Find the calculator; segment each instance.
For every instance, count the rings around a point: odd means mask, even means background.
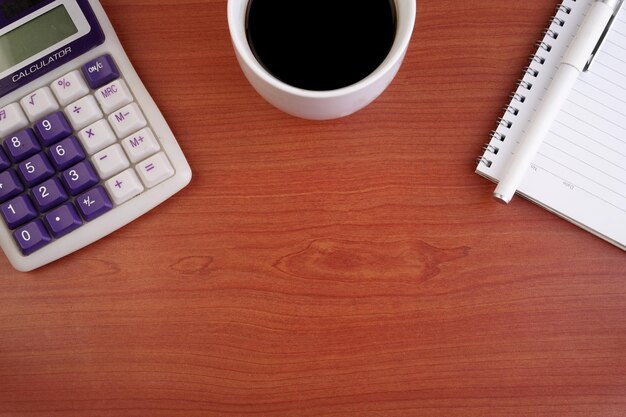
[[[13,266],[20,271],[29,271],[47,264],[97,241],[149,211],[185,187],[191,181],[191,170],[169,126],[142,83],[124,51],[104,10],[97,0],[0,0],[0,245]]]

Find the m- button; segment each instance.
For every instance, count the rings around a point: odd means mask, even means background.
[[[147,123],[141,111],[136,103],[132,103],[111,114],[108,119],[118,138],[122,138],[144,127]]]

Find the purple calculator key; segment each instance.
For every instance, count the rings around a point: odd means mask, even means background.
[[[14,171],[13,170],[9,170],[4,172],[0,173],[0,203],[4,202],[18,195],[24,191],[24,187]]]
[[[76,198],[76,202],[79,210],[82,216],[86,221],[90,221],[102,215],[112,209],[113,205],[108,195],[102,186],[99,186]]]
[[[86,155],[78,140],[73,135],[67,138],[49,148],[49,156],[56,169],[60,171],[70,167],[85,159]]]
[[[89,62],[82,67],[83,73],[88,83],[92,89],[96,89],[118,78],[120,74],[115,64],[109,55],[104,55]]]
[[[10,161],[3,150],[0,147],[0,172],[3,171],[9,167],[10,167],[11,163]]]
[[[70,168],[64,171],[61,177],[66,188],[72,195],[76,195],[84,191],[97,184],[100,180],[92,165],[89,161],[85,160]]]
[[[73,231],[82,225],[82,220],[74,207],[71,203],[67,203],[53,210],[46,215],[45,214],[44,221],[55,238],[59,238]]]
[[[73,131],[68,122],[65,116],[62,112],[56,112],[39,121],[34,124],[33,128],[43,146],[50,146],[58,141],[67,137],[72,134]]]
[[[20,196],[1,205],[0,209],[8,227],[14,229],[37,217],[37,212],[29,198],[24,195],[20,195]]]
[[[43,247],[51,241],[51,238],[48,232],[44,226],[41,220],[38,219],[26,225],[17,230],[13,233],[15,239],[25,256],[29,255]]]
[[[12,160],[17,163],[39,152],[41,148],[32,130],[30,129],[25,129],[14,134],[8,137],[4,140],[4,146]]]
[[[49,178],[55,174],[55,171],[48,159],[43,153],[39,153],[22,162],[18,166],[18,171],[25,183],[29,186],[33,186]]]
[[[68,200],[68,195],[61,184],[59,178],[54,177],[35,187],[31,190],[32,197],[35,203],[40,212],[46,212]]]

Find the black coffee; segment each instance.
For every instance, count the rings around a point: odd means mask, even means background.
[[[394,42],[396,30],[396,12],[394,0],[250,0],[247,13],[246,29],[248,42],[256,58],[273,76],[290,85],[304,89],[320,91],[336,89],[351,85],[370,75],[386,58]]]

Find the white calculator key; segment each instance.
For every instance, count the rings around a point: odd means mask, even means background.
[[[89,95],[71,104],[65,108],[65,114],[72,125],[77,130],[81,129],[103,117],[103,114],[94,97]]]
[[[79,70],[75,70],[54,81],[50,86],[56,97],[61,105],[65,106],[74,101],[88,94],[90,90],[83,78]]]
[[[154,154],[160,150],[159,144],[151,129],[149,128],[145,128],[122,140],[122,145],[128,156],[133,163],[140,161]]]
[[[132,102],[133,101],[133,97],[125,82],[119,79],[103,87],[96,91],[95,96],[104,112],[108,114]]]
[[[136,165],[136,169],[142,181],[147,188],[151,188],[173,176],[175,172],[169,161],[163,152],[161,152],[153,156]]]
[[[115,204],[119,205],[124,203],[143,192],[144,188],[136,173],[133,169],[128,169],[113,177],[104,183],[109,195]]]
[[[29,94],[20,101],[21,105],[31,122],[34,122],[43,117],[57,110],[59,106],[49,87],[44,87]]]
[[[78,137],[86,152],[91,155],[103,149],[117,141],[115,134],[105,119],[102,119],[78,132]]]
[[[119,144],[115,144],[95,154],[91,159],[92,162],[101,179],[107,179],[116,174],[128,168],[130,164],[122,148]]]
[[[0,137],[3,137],[15,132],[27,126],[29,122],[26,116],[18,103],[12,103],[0,109]]]
[[[141,111],[136,103],[132,103],[111,114],[108,119],[111,125],[119,138],[123,138],[144,127],[147,123]]]

